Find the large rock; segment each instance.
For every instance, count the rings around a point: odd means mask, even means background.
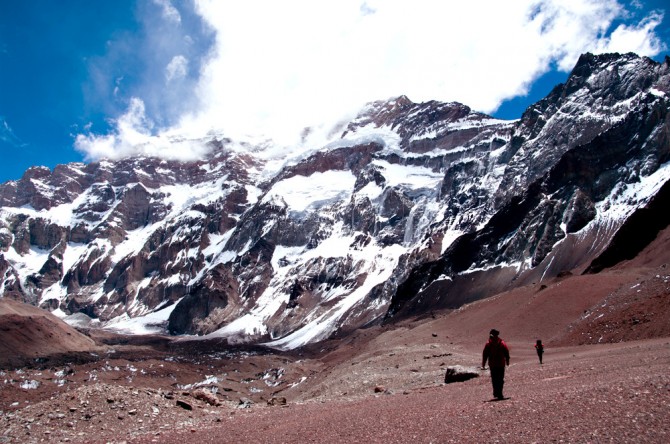
[[[466,367],[458,365],[447,367],[445,374],[444,383],[447,384],[458,382],[463,382],[480,376],[480,370],[474,367]]]

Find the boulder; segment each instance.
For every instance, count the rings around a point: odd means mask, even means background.
[[[466,367],[458,365],[447,367],[444,380],[445,384],[457,382],[463,382],[480,376],[480,372],[477,368],[471,367]]]

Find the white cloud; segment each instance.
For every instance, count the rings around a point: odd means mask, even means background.
[[[154,4],[161,7],[162,13],[162,17],[166,20],[176,23],[181,23],[181,16],[178,10],[172,5],[170,0],[153,0]]]
[[[165,71],[166,83],[170,83],[174,80],[178,80],[183,78],[187,76],[188,70],[188,60],[182,55],[174,56],[166,67]]]
[[[146,116],[145,105],[141,99],[134,97],[130,102],[127,112],[117,119],[113,133],[102,136],[91,134],[79,134],[75,140],[75,147],[86,155],[86,160],[95,160],[103,158],[116,159],[137,155],[157,157],[179,160],[193,160],[201,158],[207,153],[207,149],[201,143],[186,139],[169,131],[163,131],[157,135],[152,135],[153,122]]]
[[[171,133],[203,134],[212,129],[222,130],[232,138],[263,134],[285,144],[296,143],[305,126],[314,127],[310,144],[323,143],[331,126],[346,116],[351,116],[367,102],[406,94],[414,101],[458,101],[484,112],[493,112],[504,100],[526,94],[533,81],[554,67],[569,71],[582,52],[635,51],[642,55],[657,55],[663,48],[654,31],[661,23],[661,15],[653,13],[639,22],[625,22],[632,15],[615,0],[528,0],[528,1],[472,0],[468,2],[445,2],[440,0],[361,0],[314,1],[312,0],[221,2],[216,0],[196,0],[196,12],[217,34],[212,50],[206,55],[194,93],[198,100],[197,108],[183,113],[179,123],[168,130]],[[176,78],[184,62],[174,57],[166,70],[166,79]],[[85,136],[86,144],[79,145],[93,159],[97,137]],[[126,133],[121,124],[112,138],[123,138]],[[615,20],[624,20],[613,32],[608,32]],[[98,138],[108,144],[109,135]]]
[[[660,25],[663,20],[663,14],[659,13],[652,13],[637,25],[628,26],[624,24],[619,25],[611,34],[609,38],[601,39],[595,52],[599,53],[616,52],[634,52],[643,55],[655,55],[666,49],[660,39],[655,35],[654,30]]]

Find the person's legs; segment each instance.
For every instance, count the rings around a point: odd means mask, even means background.
[[[491,377],[493,389],[493,396],[499,399],[503,398],[504,375],[505,369],[504,367],[490,367]]]
[[[491,379],[493,390],[493,397],[497,399],[500,395],[499,396],[500,390],[500,380],[499,371],[500,369],[496,367],[490,367]]]

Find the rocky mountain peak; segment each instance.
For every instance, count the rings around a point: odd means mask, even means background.
[[[662,188],[670,176],[669,66],[633,55],[583,55],[567,81],[526,111],[520,121],[499,121],[459,103],[413,102],[404,96],[370,104],[348,126],[341,139],[275,169],[266,169],[262,145],[254,146],[211,136],[195,142],[211,148],[208,159],[181,162],[142,157],[28,170],[21,180],[0,185],[0,277],[4,296],[25,300],[65,316],[77,314],[77,321],[134,331],[156,331],[224,337],[230,342],[263,342],[279,348],[294,348],[405,313],[418,313],[438,307],[453,307],[529,282],[536,282],[567,272],[579,273],[606,251],[611,264],[610,242],[633,215],[664,205]]]

